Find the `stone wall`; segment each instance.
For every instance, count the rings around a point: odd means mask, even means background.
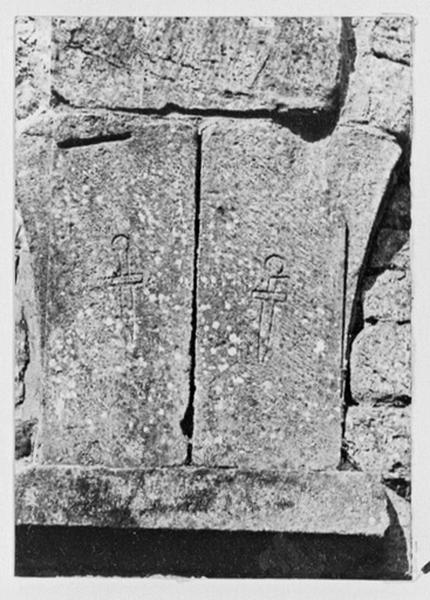
[[[223,156],[216,144],[230,148],[247,144],[239,160],[252,161],[251,148],[271,159],[276,149],[260,128],[260,121],[269,122],[267,137],[293,134],[299,141],[312,142],[313,155],[304,157],[304,165],[323,164],[318,182],[309,180],[295,191],[299,197],[314,186],[327,186],[326,194],[339,202],[348,224],[348,245],[345,308],[343,439],[333,451],[340,460],[339,469],[369,471],[385,482],[395,517],[384,543],[384,560],[376,577],[402,577],[409,573],[410,534],[411,280],[409,253],[410,205],[409,166],[410,153],[412,19],[386,18],[321,19],[317,25],[310,19],[89,19],[18,18],[16,25],[17,188],[42,198],[49,178],[41,140],[45,126],[59,116],[72,124],[64,127],[63,143],[73,145],[83,138],[121,140],[135,117],[159,120],[174,114],[181,118],[181,127],[194,127],[215,157],[211,164],[231,168],[231,179],[238,168],[234,154]],[[16,222],[16,343],[16,457],[21,465],[63,455],[62,443],[73,461],[82,456],[66,439],[55,439],[55,423],[49,444],[40,449],[42,350],[45,327],[42,317],[47,285],[38,269],[43,260],[33,261],[50,233],[36,212],[44,209],[33,202],[34,214],[20,212],[26,200],[19,197]],[[292,575],[282,562],[285,542],[270,542],[259,568],[267,575],[264,564],[271,564],[279,575]],[[222,187],[217,171],[205,170],[199,185],[203,190]],[[184,144],[173,152],[196,156],[196,149],[184,132]],[[193,456],[205,459],[208,450],[196,439]],[[253,438],[242,442],[259,450],[251,459],[255,465],[262,455]],[[184,434],[191,435],[190,414],[184,416]],[[303,458],[308,450],[305,444],[298,454]],[[229,427],[236,428],[236,412]],[[217,461],[230,460],[219,453]],[[317,575],[331,576],[316,568]]]

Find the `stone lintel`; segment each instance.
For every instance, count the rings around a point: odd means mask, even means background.
[[[73,18],[68,17],[52,19],[52,66],[53,88],[71,104],[81,107],[98,106],[160,109],[172,105],[190,109],[247,110],[334,110],[339,90],[339,81],[343,67],[343,32],[341,19],[329,17],[295,18],[168,18],[164,17],[148,18]]]
[[[385,493],[380,482],[363,472],[311,471],[301,473],[263,470],[257,471],[218,468],[184,467],[144,469],[110,469],[101,467],[58,466],[24,467],[16,475],[16,524],[107,527],[240,530],[383,536],[388,524]]]

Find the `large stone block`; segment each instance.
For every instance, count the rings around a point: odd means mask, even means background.
[[[403,407],[386,405],[373,406],[365,405],[349,407],[346,420],[345,438],[348,445],[348,453],[351,457],[363,471],[376,473],[385,478],[410,478],[411,448],[410,413],[410,406]]]
[[[371,45],[373,53],[379,57],[384,57],[394,61],[410,65],[412,57],[412,35],[413,17],[401,16],[403,17],[380,17],[376,18],[372,31],[371,38]]]
[[[328,533],[382,536],[388,525],[385,494],[377,479],[367,474],[335,471],[302,473],[290,472],[182,467],[171,469],[118,469],[47,466],[20,470],[17,475],[16,496],[17,524],[34,524],[67,526],[90,525],[98,527],[200,529]]]
[[[394,270],[387,269],[381,274],[375,277],[368,277],[364,280],[362,293],[363,307],[363,318],[367,321],[383,320],[388,321],[409,321],[411,316],[411,276],[410,271]]]
[[[85,115],[80,117],[68,116],[55,125],[51,134],[34,138],[52,157],[49,167],[49,195],[40,198],[38,188],[27,187],[19,194],[24,220],[36,220],[29,228],[37,233],[42,218],[47,220],[49,234],[34,249],[33,257],[39,275],[46,282],[46,300],[43,304],[43,424],[37,460],[47,463],[102,464],[112,466],[169,465],[184,462],[186,443],[179,426],[189,397],[189,348],[191,333],[191,299],[194,233],[195,138],[193,127],[177,120],[151,121],[143,118]],[[31,162],[20,176],[21,186],[37,178],[37,164]]]
[[[353,342],[351,357],[351,387],[353,398],[358,402],[366,402],[384,401],[411,395],[411,329],[410,324],[399,324],[391,322],[380,322],[375,325],[366,325]]]
[[[59,18],[53,20],[53,87],[74,105],[160,108],[172,103],[184,108],[244,110],[254,109],[283,110],[296,108],[323,110],[335,107],[341,65],[341,19],[335,18]]]
[[[203,132],[198,280],[198,309],[196,363],[195,426],[193,457],[197,464],[316,469],[336,466],[339,460],[341,413],[341,370],[343,290],[343,273],[345,257],[345,227],[335,204],[327,194],[324,166],[324,143],[307,143],[287,130],[270,123],[217,123]]]
[[[410,132],[412,104],[412,73],[410,67],[384,58],[377,58],[371,55],[365,55],[357,58],[354,71],[351,75],[347,95],[341,116],[341,122],[352,122],[370,125],[389,132],[395,135],[407,136]]]

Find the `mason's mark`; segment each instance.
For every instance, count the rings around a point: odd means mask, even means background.
[[[287,294],[284,287],[287,276],[283,274],[285,263],[284,258],[276,254],[272,254],[265,259],[264,265],[268,275],[267,287],[264,289],[253,289],[252,294],[253,298],[260,301],[258,344],[258,362],[263,363],[266,359],[272,343],[272,334],[275,308],[276,304],[285,303],[287,299]]]
[[[120,314],[126,329],[130,329],[132,341],[135,342],[136,326],[137,328],[135,307],[136,303],[136,286],[140,286],[144,281],[144,272],[134,272],[131,270],[130,247],[130,240],[128,235],[122,234],[117,234],[112,239],[111,243],[112,249],[116,257],[116,266],[112,275],[98,279],[98,287],[102,285],[112,286],[118,288],[118,299],[120,310]]]

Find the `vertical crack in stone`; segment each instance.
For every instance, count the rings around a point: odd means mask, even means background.
[[[25,399],[25,378],[28,366],[30,362],[30,350],[28,324],[23,309],[21,309],[21,318],[17,324],[18,330],[18,336],[15,342],[17,346],[16,351],[16,370],[17,368],[15,379],[16,392],[15,397],[15,406],[18,406],[24,403]]]
[[[346,407],[346,391],[348,375],[348,363],[346,359],[346,316],[347,294],[348,275],[349,253],[349,228],[345,219],[344,228],[344,258],[343,273],[342,308],[341,341],[340,379],[341,377],[340,393],[342,417],[342,421],[341,438],[344,438]],[[341,447],[341,464],[343,459],[342,455],[343,445]]]
[[[194,228],[194,243],[192,296],[191,331],[189,352],[190,358],[189,383],[189,397],[188,404],[180,424],[183,434],[189,439],[185,464],[189,466],[192,462],[192,441],[194,422],[194,398],[196,389],[195,380],[196,356],[197,319],[198,303],[197,293],[198,279],[198,267],[200,224],[200,210],[201,176],[202,144],[201,133],[196,133],[196,157],[195,180],[195,205]]]
[[[22,245],[22,239],[21,241],[22,233],[22,226],[23,225],[19,224],[15,235],[15,242],[14,246],[15,252],[15,257],[14,266],[15,274],[14,272],[15,278],[15,283],[17,282],[20,263],[20,256]]]
[[[341,356],[340,367],[341,387],[340,385],[341,413],[342,418],[341,427],[341,438],[340,459],[338,467],[339,470],[356,470],[357,466],[349,457],[347,444],[345,439],[346,419],[348,407],[351,403],[350,382],[350,369],[348,344],[347,310],[349,255],[349,237],[350,237],[348,224],[345,220],[344,249],[343,290],[342,297],[342,315],[341,338]]]
[[[341,50],[341,57],[338,78],[339,76],[337,95],[338,93],[336,111],[338,120],[342,109],[344,105],[349,85],[350,74],[354,71],[357,51],[356,46],[355,36],[350,17],[343,17],[342,20],[341,43],[340,52]]]

